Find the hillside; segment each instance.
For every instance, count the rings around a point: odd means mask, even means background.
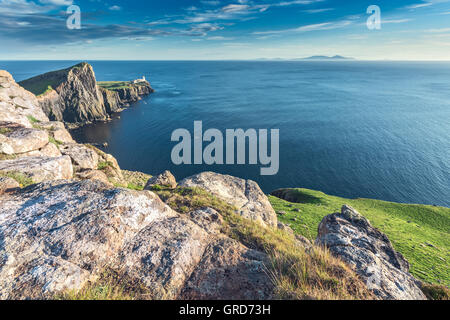
[[[272,193],[269,198],[272,205],[278,213],[284,211],[285,215],[279,215],[279,220],[290,225],[295,232],[312,240],[317,237],[317,227],[324,217],[333,212],[338,212],[340,207],[345,204],[349,204],[370,220],[373,225],[387,235],[393,244],[395,249],[402,253],[411,264],[411,273],[418,278],[428,282],[444,284],[448,286],[450,282],[450,271],[448,267],[450,256],[448,249],[450,245],[450,208],[421,205],[401,204],[376,200],[364,199],[348,199],[327,195],[321,192],[304,189],[286,189]],[[290,200],[291,202],[280,199],[272,195]]]

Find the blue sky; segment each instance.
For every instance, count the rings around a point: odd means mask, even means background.
[[[280,58],[289,59],[317,55],[343,55],[360,59],[427,60],[450,60],[450,0],[338,0],[185,0],[138,1],[134,0],[33,0],[0,0],[0,60],[22,59],[111,60],[191,60]],[[366,12],[369,5],[377,5],[381,8],[382,24],[380,30],[369,30],[365,24],[369,16]],[[67,9],[73,3],[81,8],[81,30],[71,30],[66,27]]]

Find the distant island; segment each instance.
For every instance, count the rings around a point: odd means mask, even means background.
[[[323,56],[319,55],[317,56],[313,56],[305,58],[298,59],[301,60],[355,60],[354,58],[339,56],[341,55],[329,56]]]
[[[354,58],[350,57],[346,57],[338,55],[333,56],[315,55],[317,56],[312,56],[304,58],[282,59],[284,58],[261,58],[256,60],[263,61],[295,61],[314,60],[325,60],[329,61],[350,60],[357,60]]]

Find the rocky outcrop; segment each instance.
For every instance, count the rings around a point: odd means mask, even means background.
[[[120,97],[118,92],[99,87],[99,89],[102,95],[105,108],[106,112],[109,114],[121,112],[123,109],[123,103]]]
[[[264,269],[268,259],[265,254],[247,248],[234,240],[220,234],[221,220],[214,210],[206,208],[187,215],[180,215],[168,207],[151,191],[140,192],[123,189],[112,189],[99,181],[87,181],[80,182],[68,181],[47,182],[14,192],[0,195],[0,232],[2,236],[0,248],[0,299],[50,299],[59,293],[80,289],[90,281],[94,281],[106,270],[113,270],[123,278],[128,279],[146,292],[146,298],[154,298],[257,299],[269,299],[272,295],[272,284]]]
[[[327,246],[333,254],[339,257],[355,268],[356,272],[366,281],[368,287],[378,297],[385,300],[425,300],[426,298],[420,289],[418,283],[409,272],[409,265],[405,258],[394,249],[387,236],[371,226],[369,221],[352,208],[344,205],[340,213],[336,213],[325,217],[319,226],[316,244]]]
[[[165,187],[172,189],[176,188],[177,187],[177,183],[175,178],[171,172],[166,170],[166,171],[159,175],[150,178],[144,188],[146,190],[152,190],[152,188],[156,186]]]
[[[99,120],[106,120],[108,117],[103,104],[103,99],[98,89],[94,72],[91,66],[86,63],[82,63],[67,69],[51,72],[20,82],[20,85],[31,90],[41,84],[48,84],[53,89],[42,95],[38,99],[42,108],[52,120],[63,121],[73,123],[81,123]]]
[[[32,124],[29,119],[34,119],[38,121],[48,121],[48,118],[42,110],[38,103],[37,99],[34,95],[18,85],[7,71],[0,70],[0,121],[15,123],[27,128],[32,128]]]
[[[198,187],[203,189],[223,200],[237,207],[241,216],[252,220],[257,221],[263,225],[277,228],[277,217],[267,197],[261,190],[259,186],[254,181],[241,179],[227,175],[223,175],[211,172],[205,172],[185,179],[179,183],[179,187]]]
[[[28,157],[11,160],[6,160],[0,161],[0,173],[3,172],[7,173],[9,172],[20,173],[25,175],[35,183],[52,180],[69,179],[73,178],[73,169],[71,159],[69,156],[64,156],[60,157]]]
[[[122,110],[123,105],[127,103],[137,101],[141,96],[149,94],[154,91],[148,82],[144,82],[137,84],[130,84],[129,87],[112,91],[98,87],[93,67],[86,63],[81,63],[72,67],[62,70],[54,71],[20,82],[20,85],[38,95],[37,99],[40,106],[50,119],[70,123],[80,124],[89,123],[95,121],[104,121],[110,118],[111,114]]]
[[[97,153],[92,149],[80,144],[73,143],[71,144],[65,144],[60,146],[60,150],[63,155],[68,155],[72,160],[75,170],[78,171],[89,169],[97,169],[98,167],[99,157]]]
[[[147,81],[132,85],[128,88],[123,88],[115,90],[115,92],[117,92],[121,102],[124,103],[131,103],[140,100],[140,97],[153,93],[154,91],[149,84]]]

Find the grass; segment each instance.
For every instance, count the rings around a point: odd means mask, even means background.
[[[275,287],[275,297],[282,299],[374,299],[373,295],[368,291],[366,287],[351,269],[345,264],[331,255],[327,249],[316,247],[308,251],[304,248],[296,244],[293,236],[279,230],[261,227],[258,223],[245,219],[236,214],[236,208],[199,188],[178,188],[171,190],[160,187],[154,190],[170,207],[179,212],[184,213],[206,207],[210,207],[218,211],[224,218],[223,232],[251,248],[265,252],[270,259],[270,263],[266,267]]]
[[[55,144],[53,145],[59,146],[63,144],[63,142],[62,142],[58,140],[57,140],[51,136],[48,137],[50,143]]]
[[[29,121],[31,124],[35,124],[40,123],[40,121],[33,117],[34,116],[28,115],[27,117]]]
[[[114,90],[125,89],[130,88],[132,84],[130,81],[100,81],[102,82],[97,82],[97,85],[103,88],[114,91]]]
[[[450,208],[419,205],[400,204],[376,200],[364,199],[348,199],[327,195],[321,192],[304,189],[291,189],[289,196],[291,201],[295,200],[301,203],[288,202],[272,196],[268,197],[276,212],[284,211],[286,215],[279,215],[279,221],[289,224],[296,234],[300,234],[312,240],[316,238],[318,225],[325,216],[335,212],[339,212],[342,205],[347,204],[352,206],[364,216],[369,219],[373,226],[385,233],[391,241],[395,249],[404,255],[411,265],[411,273],[417,278],[429,283],[437,284],[450,285],[450,271],[448,267],[448,262],[450,258]]]
[[[29,177],[26,175],[22,173],[13,171],[5,172],[1,171],[0,173],[0,177],[5,177],[13,179],[19,183],[20,187],[22,187],[23,188],[34,184],[33,180]]]
[[[447,287],[440,285],[425,284],[422,288],[421,288],[423,292],[427,297],[430,300],[450,300],[450,291]]]
[[[151,175],[145,174],[145,173],[122,170],[122,174],[127,184],[127,188],[135,190],[143,190],[147,182],[151,177]]]
[[[45,75],[40,76],[20,82],[19,84],[27,90],[34,94],[38,97],[43,95],[53,90],[60,85],[63,80],[63,74],[54,73],[56,74],[46,77],[42,77]]]
[[[100,170],[104,170],[109,167],[112,166],[112,163],[107,161],[99,161],[97,169]]]
[[[3,154],[5,153],[0,153],[0,161],[3,160],[13,160],[17,158],[17,156],[13,154],[14,155]]]
[[[67,75],[71,70],[75,70],[83,66],[85,63],[81,63],[74,66],[66,69],[54,71],[37,76],[23,81],[19,82],[19,85],[31,92],[37,96],[40,96],[58,87],[62,83],[67,80]]]
[[[8,133],[12,132],[12,129],[8,128],[0,128],[0,134],[3,134],[4,135]]]
[[[131,281],[117,272],[110,269],[105,269],[102,273],[97,281],[88,284],[82,289],[77,291],[73,290],[56,295],[55,300],[75,300],[79,301],[86,300],[94,300],[107,301],[118,300],[122,301],[129,300],[134,300],[146,295],[146,290],[141,284]]]

